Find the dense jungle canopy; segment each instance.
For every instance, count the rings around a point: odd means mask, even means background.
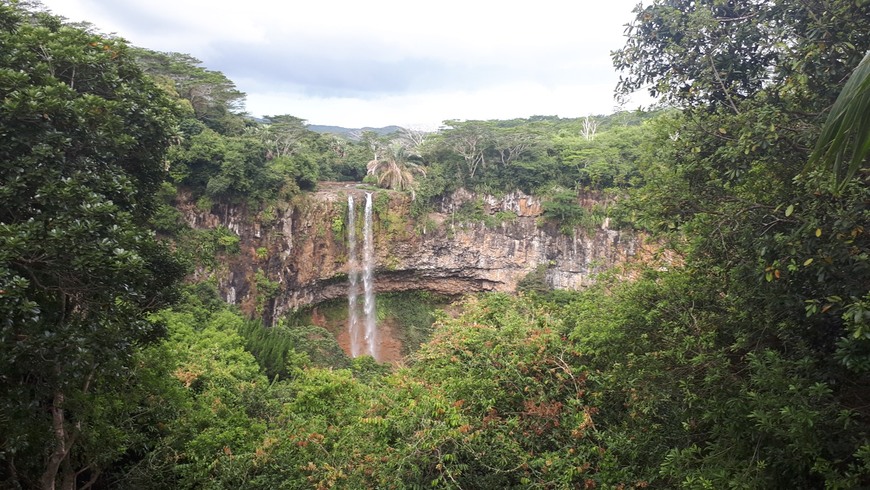
[[[870,3],[859,0],[654,0],[637,7],[623,47],[612,55],[622,75],[617,94],[647,89],[663,103],[656,110],[566,119],[546,115],[507,121],[445,121],[439,132],[362,133],[350,138],[310,131],[298,116],[274,115],[261,122],[242,113],[244,97],[232,81],[186,54],[155,52],[62,20],[27,3],[0,1],[0,484],[5,488],[833,488],[870,488],[870,112]],[[269,329],[219,298],[214,283],[193,281],[191,271],[216,266],[223,254],[232,254],[239,240],[230,229],[191,230],[174,205],[182,192],[203,208],[232,201],[267,214],[274,205],[310,191],[324,180],[364,181],[414,194],[414,214],[421,219],[438,198],[461,187],[494,194],[520,189],[544,199],[544,219],[570,230],[603,220],[656,237],[681,258],[679,267],[639,270],[633,282],[604,276],[584,291],[553,291],[538,283],[515,294],[472,295],[457,303],[455,315],[436,314],[425,340],[401,367],[376,364],[370,357],[348,358],[314,328],[282,320]],[[617,203],[597,211],[581,207],[578,192],[598,192]],[[463,219],[486,219],[467,208]]]

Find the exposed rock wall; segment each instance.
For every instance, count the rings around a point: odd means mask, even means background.
[[[540,225],[541,203],[536,198],[519,193],[512,193],[502,197],[486,196],[478,197],[461,190],[441,202],[436,212],[416,222],[409,217],[410,201],[405,194],[377,190],[375,198],[376,291],[381,292],[424,290],[451,295],[484,291],[513,291],[520,280],[542,263],[547,267],[546,282],[555,288],[576,289],[593,282],[595,273],[623,264],[644,250],[636,235],[602,227],[590,233],[578,229],[568,236],[553,226]],[[225,256],[215,274],[222,294],[228,302],[240,304],[246,311],[261,313],[267,322],[292,309],[345,296],[347,292],[346,204],[348,195],[353,195],[357,203],[362,203],[366,192],[350,184],[331,183],[320,186],[322,190],[296,199],[271,212],[254,214],[241,207],[218,205],[209,212],[199,211],[191,204],[181,206],[189,225],[199,228],[227,227],[241,237],[241,254]],[[486,214],[513,217],[493,226],[458,222],[455,215],[462,205],[480,199]],[[280,283],[276,295],[267,299],[256,283],[258,269],[260,277]]]

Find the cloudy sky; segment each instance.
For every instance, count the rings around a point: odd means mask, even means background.
[[[636,0],[581,1],[575,0],[540,0],[523,2],[478,0],[443,0],[424,2],[384,0],[234,0],[41,0],[46,7],[72,21],[88,21],[106,33],[115,33],[133,44],[155,50],[188,53],[201,60],[206,68],[223,72],[247,95],[246,110],[254,116],[292,114],[314,124],[330,124],[351,127],[396,125],[433,128],[446,119],[501,119],[539,115],[577,116],[612,113],[617,107],[612,94],[618,77],[611,65],[609,51],[622,47],[624,25],[630,21]],[[635,109],[644,100],[637,98],[624,108]]]

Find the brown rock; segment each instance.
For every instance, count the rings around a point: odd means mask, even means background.
[[[375,195],[376,292],[424,290],[450,295],[487,291],[514,291],[519,281],[540,264],[548,264],[547,281],[554,288],[579,289],[593,282],[597,273],[626,264],[636,255],[650,256],[649,249],[636,234],[608,229],[607,224],[591,233],[576,228],[571,235],[565,235],[554,226],[538,224],[543,209],[537,198],[516,192],[501,197],[481,196],[462,190],[443,200],[424,223],[414,223],[409,216],[410,197],[400,193],[378,190]],[[366,191],[348,183],[323,183],[318,192],[297,197],[275,210],[275,219],[267,222],[242,206],[218,205],[209,212],[198,211],[190,202],[180,206],[189,224],[197,228],[211,228],[220,224],[236,232],[241,238],[242,254],[224,257],[222,267],[215,272],[222,295],[229,302],[243,305],[252,316],[257,292],[253,279],[256,269],[262,269],[267,277],[282,284],[277,296],[266,303],[261,315],[267,323],[293,309],[346,296],[348,271],[346,233],[333,230],[346,221],[347,195],[353,195],[357,203],[359,231],[356,236],[361,237],[362,205]],[[488,213],[512,211],[517,217],[493,227],[478,223],[457,223],[452,211],[467,201],[483,198]],[[595,205],[597,196],[585,195],[581,201],[584,205]],[[258,247],[268,249],[268,257],[255,259]]]

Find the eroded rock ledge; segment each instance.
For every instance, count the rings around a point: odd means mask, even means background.
[[[376,290],[382,292],[426,290],[449,295],[486,291],[513,291],[521,279],[542,264],[546,267],[546,282],[554,288],[577,289],[589,284],[597,273],[624,264],[637,254],[647,254],[640,238],[631,233],[608,229],[607,224],[591,232],[578,229],[568,236],[555,227],[540,224],[541,204],[536,198],[518,192],[502,196],[476,196],[461,189],[441,202],[436,212],[419,221],[409,217],[410,198],[404,194],[380,190],[375,192],[374,235],[376,254]],[[268,323],[289,310],[345,296],[347,292],[346,202],[349,194],[360,204],[367,192],[354,184],[325,183],[320,191],[297,198],[268,212],[250,213],[242,206],[217,205],[209,212],[199,211],[190,203],[180,206],[189,224],[196,228],[212,228],[222,224],[240,236],[241,254],[222,257],[220,266],[215,273],[221,293],[228,302],[240,304],[248,313],[261,315]],[[482,203],[485,213],[509,217],[500,223],[463,223],[456,220],[457,211],[463,204],[478,200]],[[272,293],[257,285],[265,278],[273,284]],[[594,203],[593,198],[581,201],[585,206]],[[361,213],[356,223],[361,227]]]

